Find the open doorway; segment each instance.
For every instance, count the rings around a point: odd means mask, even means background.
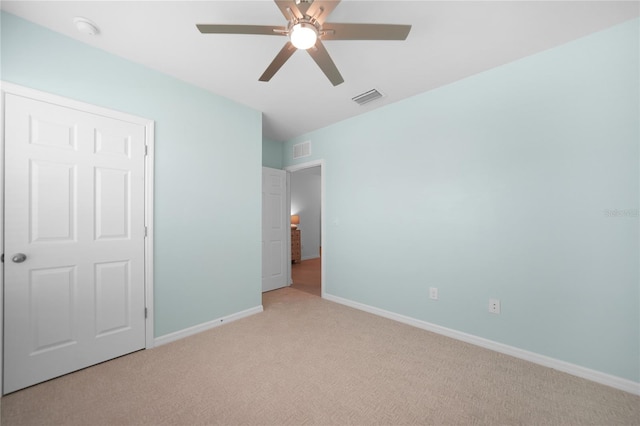
[[[314,162],[286,169],[290,172],[288,190],[289,188],[290,214],[298,220],[291,221],[300,223],[292,225],[291,240],[292,249],[291,272],[291,287],[319,296],[323,294],[323,282],[322,277],[323,263],[322,259],[323,211],[323,185],[322,166],[321,162]]]

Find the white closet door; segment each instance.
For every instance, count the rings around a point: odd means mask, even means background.
[[[5,97],[5,276],[4,393],[10,392],[143,348],[145,344],[144,260],[144,182],[145,126],[10,94]]]

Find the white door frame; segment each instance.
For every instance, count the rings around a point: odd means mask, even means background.
[[[2,135],[0,139],[0,163],[1,169],[0,180],[0,250],[4,254],[4,150],[5,142],[4,138],[5,94],[12,94],[87,112],[144,126],[146,150],[145,162],[144,219],[147,232],[144,246],[145,305],[147,314],[145,322],[145,349],[151,349],[154,344],[153,274],[154,254],[153,256],[154,214],[153,210],[154,178],[154,121],[144,118],[108,109],[14,84],[1,81],[0,86],[0,131]],[[0,365],[3,365],[3,334],[4,326],[3,322],[4,292],[4,263],[0,263]],[[0,367],[0,387],[3,382],[3,369]]]
[[[324,261],[326,250],[325,239],[326,225],[325,202],[325,174],[324,160],[321,159],[285,167],[284,170],[287,171],[287,199],[289,210],[291,209],[291,196],[290,173],[319,166],[321,170],[321,245],[322,249],[321,272],[321,297],[325,299],[325,282],[326,272],[325,274],[326,262]],[[288,265],[289,282],[292,282],[291,273],[291,266],[289,260]]]

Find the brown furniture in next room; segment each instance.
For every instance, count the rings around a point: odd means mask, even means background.
[[[301,249],[300,234],[300,230],[295,229],[291,229],[291,263],[301,262]]]

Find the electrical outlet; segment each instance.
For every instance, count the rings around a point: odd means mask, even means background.
[[[500,300],[496,299],[490,299],[489,302],[489,312],[492,313],[496,314],[500,314],[501,310],[500,304]]]
[[[438,288],[432,287],[430,287],[429,290],[429,298],[434,300],[438,300]]]

